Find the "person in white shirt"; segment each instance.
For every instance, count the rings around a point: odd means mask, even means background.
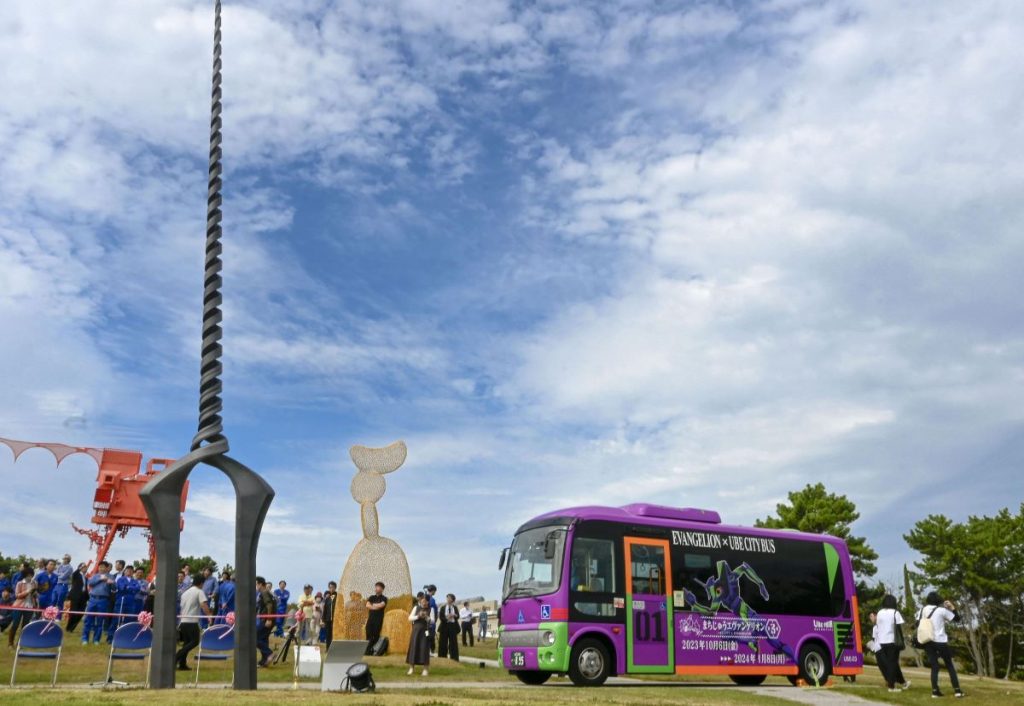
[[[872,638],[867,642],[866,646],[875,656],[877,665],[884,679],[886,675],[883,665],[883,660],[880,655],[881,646],[878,642],[878,634],[877,615],[874,611],[869,614],[869,619],[872,625]]]
[[[200,631],[199,622],[202,615],[208,616],[212,615],[206,596],[202,589],[204,578],[200,575],[196,575],[193,579],[193,585],[187,589],[181,594],[180,605],[180,621],[179,630],[183,644],[176,654],[177,669],[184,671],[191,670],[186,661],[190,651],[200,644]]]
[[[459,612],[459,618],[461,627],[462,645],[467,647],[467,636],[468,638],[468,646],[472,647],[474,645],[473,624],[474,620],[472,611],[469,607],[469,602],[465,601]]]
[[[896,643],[896,629],[902,630],[904,619],[897,609],[897,599],[892,594],[888,594],[883,597],[882,608],[876,615],[877,642],[880,648],[878,653],[879,663],[888,688],[890,692],[896,692],[910,687],[910,682],[905,679],[900,666],[900,650]]]
[[[956,697],[962,697],[963,693],[960,688],[957,673],[954,665],[946,631],[946,623],[960,620],[955,605],[950,601],[942,599],[938,593],[933,591],[926,598],[926,605],[919,610],[917,616],[918,621],[926,619],[931,621],[933,632],[933,639],[923,645],[929,660],[931,671],[932,697],[939,697],[943,694],[938,687],[939,664],[939,658],[942,658],[950,677],[950,681]]]

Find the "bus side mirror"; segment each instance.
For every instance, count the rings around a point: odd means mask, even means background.
[[[498,570],[502,570],[504,567],[508,551],[508,547],[502,549],[499,560],[498,565]]]
[[[544,555],[545,559],[552,559],[555,557],[557,542],[557,535],[555,532],[551,532],[546,535],[544,545]]]

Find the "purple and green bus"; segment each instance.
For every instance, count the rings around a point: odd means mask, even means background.
[[[830,675],[856,675],[863,669],[857,598],[848,550],[843,540],[827,535],[723,525],[716,511],[633,503],[622,508],[590,506],[557,510],[535,518],[520,526],[510,547],[503,551],[498,567],[505,569],[499,624],[499,655],[502,665],[526,684],[542,685],[552,674],[567,675],[578,686],[597,686],[616,674],[725,674],[738,684],[757,685],[769,675],[786,675],[791,682],[824,683]]]

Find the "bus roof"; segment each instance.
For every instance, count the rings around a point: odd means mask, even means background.
[[[643,524],[660,527],[698,529],[731,533],[755,534],[759,536],[817,541],[827,541],[845,546],[845,541],[832,535],[807,533],[789,529],[776,529],[726,525],[721,524],[721,518],[716,511],[694,508],[679,508],[643,503],[637,503],[620,507],[598,506],[581,506],[559,509],[538,516],[521,526],[517,531],[544,525],[548,521],[554,520],[567,523],[575,519],[608,521],[613,522]]]

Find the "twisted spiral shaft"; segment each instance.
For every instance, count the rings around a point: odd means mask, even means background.
[[[222,348],[220,341],[222,337],[221,254],[222,219],[221,110],[221,0],[216,0],[211,105],[208,192],[203,308],[203,324],[198,432],[192,440],[191,450],[196,450],[204,445],[219,445],[226,453],[228,442],[223,432],[221,395],[222,391]]]

